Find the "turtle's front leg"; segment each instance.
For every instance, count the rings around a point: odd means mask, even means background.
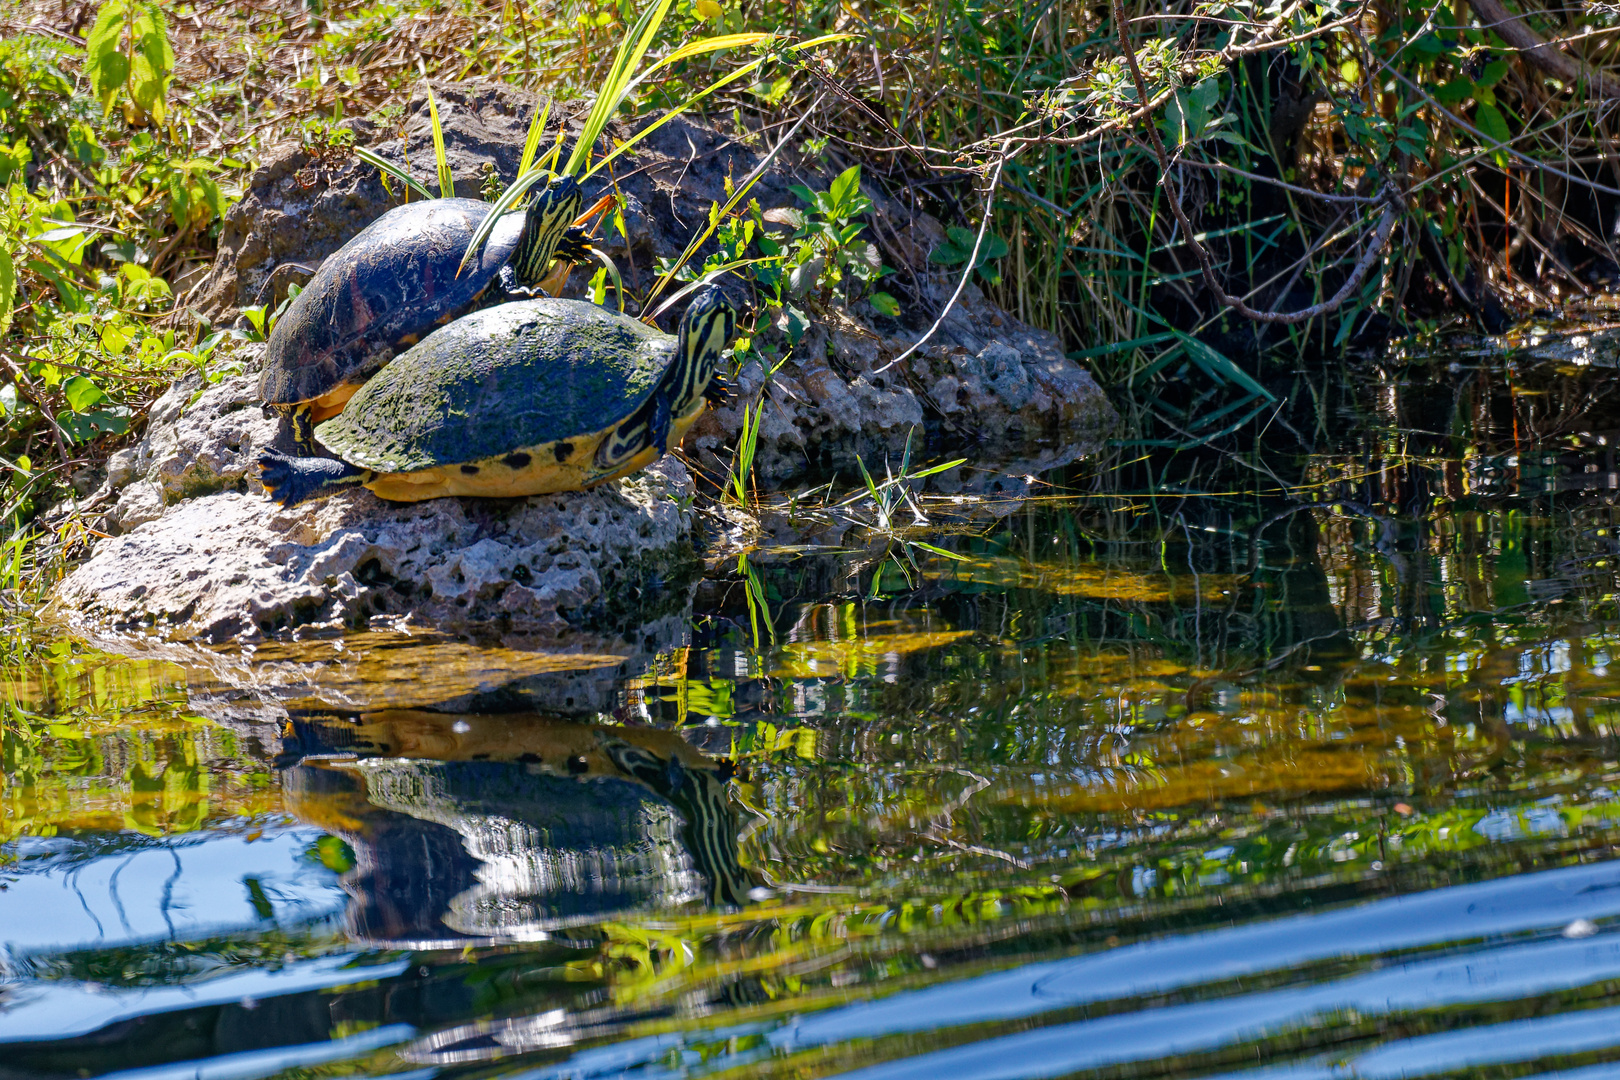
[[[668,444],[672,418],[670,401],[667,393],[661,392],[654,398],[654,407],[649,430],[650,441],[661,456],[668,452]]]
[[[315,457],[295,458],[268,450],[261,453],[258,460],[262,483],[270,497],[284,507],[291,507],[312,498],[323,497],[343,488],[364,484],[375,478],[376,473],[336,459]]]
[[[507,264],[502,266],[497,275],[495,285],[486,296],[483,306],[491,306],[498,303],[532,298],[536,295],[534,291],[521,283],[511,265]]]

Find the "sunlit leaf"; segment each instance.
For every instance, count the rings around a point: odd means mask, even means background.
[[[10,328],[15,302],[16,275],[11,253],[3,247],[0,247],[0,338],[3,338]]]
[[[88,378],[82,375],[74,374],[61,385],[64,395],[70,407],[76,412],[82,413],[107,400],[108,396],[103,390]]]

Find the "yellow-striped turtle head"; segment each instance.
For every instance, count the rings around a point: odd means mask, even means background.
[[[566,232],[579,215],[583,204],[583,195],[575,179],[565,176],[552,176],[543,188],[533,196],[526,212],[523,234],[511,258],[511,265],[519,283],[531,287],[539,285],[545,277]]]
[[[719,287],[711,285],[697,293],[682,317],[677,337],[677,364],[681,373],[671,396],[671,415],[682,416],[702,397],[707,386],[715,376],[721,356],[735,334],[738,313]]]

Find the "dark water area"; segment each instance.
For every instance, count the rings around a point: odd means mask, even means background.
[[[711,564],[686,613],[638,630],[636,655],[380,633],[266,643],[251,651],[150,649],[135,659],[71,638],[15,638],[1,673],[4,775],[0,795],[0,1077],[640,1077],[1103,1078],[1620,1077],[1620,472],[1614,359],[1604,331],[1531,331],[1511,346],[1411,353],[1358,376],[1355,413],[1323,422],[1329,450],[1280,464],[1116,452],[1113,471],[1055,476],[1012,512],[945,528],[950,498],[920,503],[935,529],[758,550]]]

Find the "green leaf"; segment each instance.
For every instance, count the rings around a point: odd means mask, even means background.
[[[253,332],[260,336],[249,340],[262,340],[266,315],[266,309],[264,305],[243,307],[240,313],[249,324]]]
[[[882,271],[882,263],[881,254],[876,245],[868,241],[863,241],[850,245],[849,250],[852,259],[852,269],[862,278],[874,278],[880,276]]]
[[[1179,91],[1166,106],[1163,128],[1178,144],[1189,142],[1199,137],[1209,125],[1212,111],[1219,98],[1219,84],[1217,79],[1210,78],[1202,81],[1192,88]]]
[[[177,227],[183,228],[189,219],[190,201],[189,189],[185,174],[179,170],[171,171],[168,178],[170,213]]]
[[[966,262],[972,253],[974,235],[963,229],[953,226],[946,229],[946,239],[929,254],[929,261],[937,265],[950,266]],[[965,244],[960,241],[959,234],[966,234],[967,239]]]
[[[129,410],[123,406],[112,409],[104,410],[97,409],[83,414],[67,412],[60,413],[57,418],[60,427],[76,443],[86,442],[102,434],[122,434],[127,431],[129,423]]]
[[[966,262],[972,254],[977,235],[974,231],[958,226],[951,226],[946,229],[947,237],[946,241],[929,254],[930,261],[938,265],[958,265]],[[1010,251],[1007,242],[991,232],[987,232],[979,246],[979,258],[976,266],[983,268],[986,263],[1005,257]]]
[[[10,252],[0,246],[0,338],[4,338],[10,327],[14,310],[15,286],[15,269]]]
[[[909,540],[911,545],[948,559],[959,561],[969,561],[967,557],[921,541]]]
[[[1435,99],[1448,108],[1455,107],[1474,95],[1474,83],[1465,77],[1459,76],[1436,88],[1433,92]]]
[[[355,865],[356,859],[352,848],[340,838],[332,835],[325,835],[312,844],[305,854],[306,858],[319,863],[335,873],[346,873]]]
[[[833,209],[833,216],[844,217],[851,216],[848,209],[859,192],[861,168],[857,163],[840,174],[830,185],[829,194]]]
[[[1476,104],[1474,118],[1475,124],[1487,138],[1498,144],[1507,144],[1512,137],[1505,118],[1501,112],[1495,105],[1482,102]],[[1493,155],[1499,166],[1506,167],[1509,157],[1499,150]]]
[[[805,313],[796,307],[788,305],[782,311],[778,317],[776,325],[785,335],[788,339],[790,347],[796,347],[808,329],[809,325],[808,318]]]
[[[898,317],[901,310],[898,300],[890,294],[880,291],[872,294],[869,298],[870,305],[880,314],[892,318]]]
[[[61,386],[69,407],[76,413],[84,413],[108,399],[107,394],[91,380],[83,375],[75,374],[66,380]]]
[[[1422,35],[1412,42],[1411,46],[1415,52],[1427,58],[1432,58],[1449,53],[1453,47],[1438,35],[1431,31]]]
[[[4,142],[0,140],[0,187],[9,185],[14,177],[21,177],[26,167],[33,159],[32,151],[26,139],[19,136],[17,140],[8,148]]]
[[[165,120],[165,99],[174,64],[174,55],[167,36],[165,16],[159,5],[142,6],[131,24],[133,67],[130,80],[131,95],[137,105],[160,124]]]
[[[1481,88],[1493,87],[1504,78],[1510,69],[1507,60],[1496,60],[1486,65],[1478,79],[1474,80],[1474,86]]]
[[[223,219],[225,211],[224,200],[217,183],[207,176],[198,176],[197,181],[210,215],[207,221],[200,223],[205,226],[214,220]]]
[[[84,69],[92,90],[100,100],[105,111],[110,110],[117,92],[126,85],[129,77],[129,65],[121,45],[129,11],[128,0],[109,0],[101,9],[86,41],[86,57]]]

